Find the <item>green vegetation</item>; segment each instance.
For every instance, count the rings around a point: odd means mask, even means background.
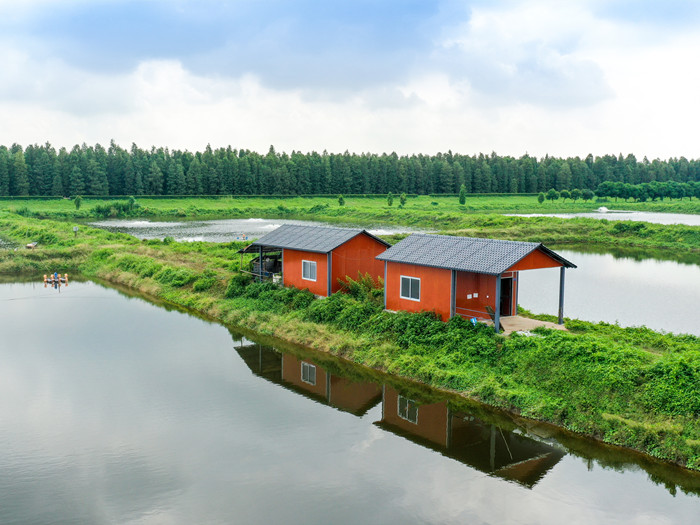
[[[539,204],[530,196],[494,196],[468,197],[463,207],[455,197],[417,196],[409,197],[398,207],[389,207],[384,197],[357,197],[343,196],[344,206],[338,206],[337,197],[289,198],[150,199],[99,200],[83,199],[83,206],[78,211],[68,199],[46,200],[0,200],[0,208],[27,217],[86,220],[122,217],[233,218],[259,217],[301,219],[368,226],[390,224],[464,236],[489,237],[525,241],[542,242],[549,245],[579,247],[583,245],[619,249],[641,248],[662,251],[673,245],[675,258],[688,262],[700,261],[700,227],[679,225],[669,226],[639,222],[635,223],[582,218],[566,219],[551,217],[515,217],[497,215],[501,213],[533,213],[590,211],[596,209],[599,204],[569,201],[565,203],[554,201]],[[700,213],[700,201],[667,201],[662,202],[622,203],[615,207],[643,211],[672,211],[680,213]]]
[[[684,157],[650,161],[645,158],[639,162],[634,155],[613,155],[560,158],[546,156],[540,159],[526,155],[519,158],[489,154],[467,155],[449,152],[432,155],[363,154],[303,153],[279,153],[271,146],[266,154],[228,147],[194,153],[164,148],[142,150],[134,145],[127,151],[112,141],[107,149],[100,145],[55,149],[50,145],[0,146],[0,196],[73,196],[81,194],[95,196],[136,195],[220,195],[389,194],[457,194],[463,186],[466,194],[507,193],[539,193],[552,188],[558,192],[575,188],[594,191],[603,182],[632,185],[674,182],[686,184],[700,182],[700,160],[689,160]]]
[[[0,229],[10,242],[20,245],[36,240],[41,244],[34,250],[0,250],[0,274],[45,273],[59,269],[124,285],[168,302],[197,311],[225,322],[344,357],[362,364],[448,390],[530,418],[548,422],[700,471],[700,338],[688,335],[660,334],[647,329],[566,320],[570,332],[540,330],[532,337],[517,335],[505,338],[482,325],[473,326],[458,317],[444,324],[430,314],[384,313],[379,298],[365,278],[347,283],[347,293],[319,300],[307,291],[279,287],[271,283],[253,283],[246,274],[235,273],[240,262],[236,252],[244,243],[181,243],[154,240],[141,241],[125,235],[84,227],[76,238],[69,223],[38,220],[16,214],[0,213]]]

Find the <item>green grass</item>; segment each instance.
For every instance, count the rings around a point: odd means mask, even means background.
[[[700,338],[687,335],[660,334],[645,328],[630,328],[571,320],[566,322],[570,332],[540,330],[536,337],[514,336],[503,338],[484,325],[474,326],[458,317],[445,324],[430,314],[385,313],[375,294],[365,292],[362,285],[349,286],[349,293],[318,300],[307,291],[248,282],[246,276],[236,273],[240,261],[236,251],[244,243],[177,243],[166,241],[140,241],[126,235],[85,227],[74,237],[71,224],[0,213],[0,231],[10,241],[21,246],[29,240],[44,239],[36,250],[0,250],[0,273],[16,275],[20,273],[75,272],[132,288],[160,300],[188,308],[227,323],[333,354],[399,376],[415,380],[528,417],[550,423],[614,444],[625,446],[692,469],[700,470]]]
[[[126,212],[118,206],[109,206],[109,201],[85,199],[80,210],[76,210],[72,202],[66,199],[46,200],[0,200],[0,209],[30,217],[85,221],[98,218],[127,216],[132,217],[193,219],[212,218],[292,218],[368,226],[387,224],[459,235],[541,242],[555,246],[596,247],[608,250],[639,249],[651,250],[687,262],[700,262],[700,227],[678,225],[668,226],[646,223],[634,223],[592,219],[563,219],[548,217],[506,217],[500,213],[543,213],[589,211],[596,209],[600,203],[546,202],[540,205],[532,196],[469,196],[465,205],[460,205],[456,197],[417,196],[409,198],[403,207],[396,204],[389,206],[384,198],[347,198],[343,207],[334,199],[320,197],[260,198],[223,198],[139,199],[132,212]],[[631,203],[606,203],[609,207],[649,211],[700,213],[700,200],[670,201],[661,202]]]

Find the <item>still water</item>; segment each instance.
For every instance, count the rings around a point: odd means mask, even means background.
[[[89,223],[90,225],[114,232],[127,233],[141,239],[149,239],[171,237],[178,241],[194,241],[227,242],[235,240],[247,240],[260,237],[285,224],[324,226],[333,226],[326,223],[299,220],[251,218],[247,219],[231,219],[196,221],[164,222],[141,220],[108,220]],[[384,235],[396,233],[408,233],[418,230],[393,226],[380,226],[373,228],[368,228],[369,232],[375,235]]]
[[[575,213],[533,214],[506,214],[509,216],[532,217],[586,218],[603,219],[617,221],[640,221],[658,224],[668,225],[677,224],[693,226],[700,226],[700,214],[685,214],[671,213],[612,210],[606,208],[600,211]]]
[[[583,253],[569,250],[556,250],[566,259],[577,265],[576,269],[567,270],[565,278],[565,316],[590,321],[618,322],[623,326],[646,326],[653,329],[677,333],[688,333],[700,336],[700,265],[650,259],[638,260],[628,257],[617,257],[610,254]],[[557,314],[559,282],[559,269],[543,269],[520,272],[519,304],[535,313]]]
[[[73,282],[59,290],[28,283],[0,284],[1,341],[0,352],[0,524],[147,523],[189,524],[198,523],[448,523],[589,524],[593,523],[694,524],[700,514],[700,477],[625,453],[554,433],[552,429],[513,420],[325,356],[296,349],[283,350],[253,342],[219,325],[87,282]]]

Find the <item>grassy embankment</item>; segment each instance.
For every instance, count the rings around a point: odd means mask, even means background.
[[[69,223],[37,220],[0,212],[0,233],[18,245],[37,239],[41,245],[35,250],[0,250],[0,274],[45,273],[56,270],[74,272],[124,285],[165,301],[193,309],[228,323],[334,354],[356,362],[467,396],[527,417],[551,423],[700,471],[700,338],[656,333],[650,330],[566,320],[571,333],[540,331],[537,337],[494,335],[492,330],[456,319],[444,324],[428,314],[391,314],[382,311],[381,304],[361,287],[355,287],[352,294],[337,294],[329,299],[317,300],[307,291],[279,288],[271,284],[248,283],[237,271],[239,257],[234,253],[240,244],[183,243],[140,241],[128,236],[83,227],[76,239]]]
[[[553,246],[596,247],[609,250],[632,249],[654,250],[668,258],[668,247],[673,246],[673,259],[691,262],[700,261],[700,227],[625,222],[591,219],[563,219],[548,217],[509,217],[498,215],[502,213],[543,213],[593,211],[600,203],[546,202],[540,205],[532,196],[470,197],[463,207],[456,197],[410,197],[404,206],[399,206],[398,197],[390,207],[384,198],[347,198],[344,207],[338,204],[337,199],[292,197],[286,198],[225,198],[139,199],[134,210],[123,210],[109,201],[85,199],[80,210],[76,210],[72,202],[66,199],[48,200],[0,200],[0,209],[40,218],[71,219],[83,220],[114,217],[178,218],[185,219],[268,217],[304,219],[366,226],[382,224],[390,224],[459,235],[541,242]],[[700,200],[667,201],[661,202],[631,203],[606,203],[609,207],[633,209],[639,211],[658,211],[700,214]]]

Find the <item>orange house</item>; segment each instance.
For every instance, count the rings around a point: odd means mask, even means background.
[[[360,274],[370,274],[375,281],[384,276],[384,264],[375,257],[385,251],[389,244],[362,229],[343,228],[285,224],[254,242],[243,251],[247,253],[259,253],[259,260],[264,262],[264,253],[280,253],[282,281],[285,286],[293,286],[300,289],[308,289],[313,293],[320,296],[328,296],[340,289],[342,281],[349,277],[355,279]],[[264,264],[257,264],[262,278]]]
[[[385,308],[389,310],[420,311],[433,311],[444,320],[459,315],[466,318],[487,319],[493,317],[495,327],[498,332],[501,317],[515,315],[517,311],[518,276],[520,271],[542,268],[560,267],[559,324],[563,324],[564,269],[577,267],[540,243],[421,234],[412,234],[378,256],[377,259],[384,262]]]

